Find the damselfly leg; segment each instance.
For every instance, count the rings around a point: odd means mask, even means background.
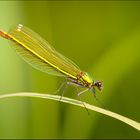
[[[89,111],[86,107],[83,101],[82,100],[81,96],[79,96],[89,90],[91,89],[88,88],[82,91],[77,94],[79,99],[85,108],[88,113],[89,116]],[[81,87],[81,85],[71,82],[67,82],[66,84],[67,86],[70,85],[75,85],[75,87]],[[64,94],[64,93],[63,92],[63,94]]]
[[[66,82],[63,82],[60,86],[54,93],[54,94],[58,94],[59,92],[63,87],[64,85],[65,87]]]
[[[86,106],[82,100],[81,96],[80,95],[84,93],[90,89],[85,89],[87,90],[84,90],[80,92],[77,94],[79,98],[79,99],[85,108],[88,113],[88,116],[90,114],[88,108],[87,110]]]
[[[93,95],[95,100],[105,109],[106,109],[106,107],[103,102],[100,101],[97,97],[94,91]]]

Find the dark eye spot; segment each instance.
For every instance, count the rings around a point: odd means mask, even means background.
[[[98,81],[96,83],[95,81],[95,86],[100,90],[102,90],[102,82]]]

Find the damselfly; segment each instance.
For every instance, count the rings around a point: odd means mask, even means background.
[[[26,62],[30,64],[34,67],[46,73],[58,76],[62,76],[66,78],[67,80],[67,84],[71,84],[77,86],[79,86],[85,88],[84,90],[78,93],[78,96],[91,89],[95,96],[95,87],[97,87],[97,89],[101,91],[102,89],[102,82],[98,81],[94,81],[87,73],[81,70],[80,69],[77,65],[67,58],[61,54],[56,51],[50,44],[36,33],[27,27],[24,26],[20,24],[18,24],[10,29],[8,33],[4,32],[5,31],[0,31],[0,36],[6,39],[8,39],[17,52]]]

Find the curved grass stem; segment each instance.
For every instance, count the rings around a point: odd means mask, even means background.
[[[62,97],[60,101],[60,96],[56,95],[46,94],[38,93],[22,92],[20,93],[12,93],[0,95],[0,99],[15,97],[34,97],[38,98],[49,99],[58,101],[67,103],[71,104],[85,108],[85,105],[87,109],[98,112],[99,113],[106,115],[121,121],[140,131],[140,123],[137,122],[133,120],[118,114],[102,108],[94,106],[84,102],[84,106],[81,102],[81,101],[65,97]]]

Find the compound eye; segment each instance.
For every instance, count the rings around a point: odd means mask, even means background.
[[[102,82],[101,81],[97,81],[96,83],[95,81],[95,85],[101,92],[102,88]]]
[[[102,83],[100,82],[98,82],[98,86],[102,86]]]

